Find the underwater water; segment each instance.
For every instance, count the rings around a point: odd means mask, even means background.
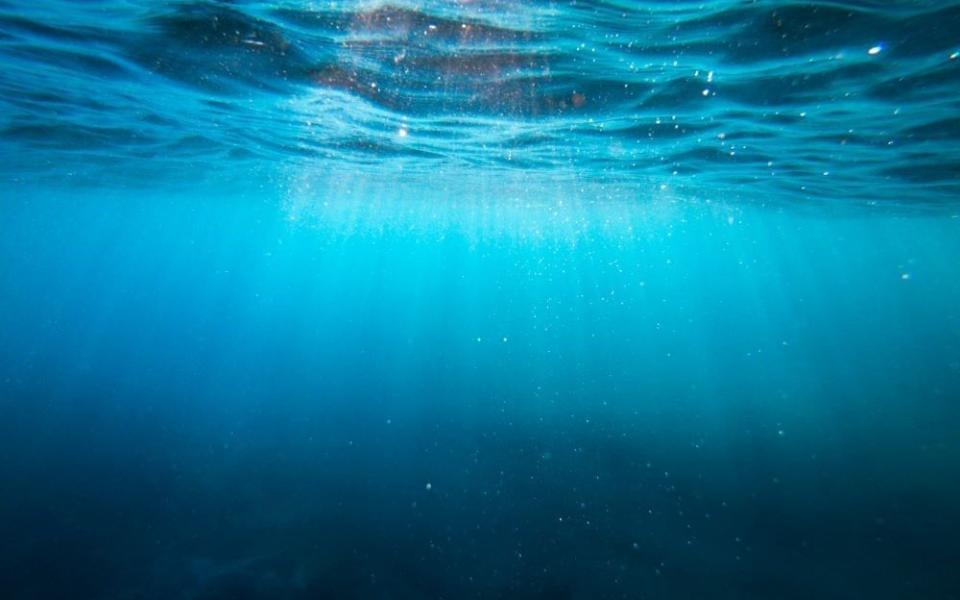
[[[602,598],[960,598],[960,17],[960,2],[737,2],[448,0],[423,2],[55,0],[0,0],[0,597],[13,599]]]

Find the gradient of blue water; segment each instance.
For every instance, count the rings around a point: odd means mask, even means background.
[[[960,220],[957,216],[957,3],[436,2],[423,4],[58,2],[0,2],[0,514],[0,593],[9,598],[956,598],[960,501]]]

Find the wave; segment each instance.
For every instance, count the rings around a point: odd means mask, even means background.
[[[584,0],[545,3],[499,0],[415,4],[355,2],[335,3],[208,1],[160,5],[142,0],[79,3],[54,0],[43,3],[0,2],[0,149],[17,172],[83,165],[85,157],[108,155],[119,161],[184,161],[216,168],[242,161],[284,164],[317,159],[356,169],[381,161],[402,161],[409,172],[436,173],[438,168],[469,167],[565,172],[607,180],[689,184],[702,189],[800,199],[821,193],[840,198],[954,204],[958,199],[960,76],[960,5],[954,2],[902,3],[874,2],[639,2]]]

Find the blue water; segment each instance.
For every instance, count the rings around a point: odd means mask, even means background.
[[[17,599],[632,598],[960,598],[960,2],[734,2],[449,0],[417,2],[56,0],[0,0],[0,597]]]

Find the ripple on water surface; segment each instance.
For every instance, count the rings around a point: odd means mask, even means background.
[[[467,3],[330,3],[262,2],[94,3],[51,2],[30,6],[0,2],[0,129],[8,166],[20,179],[62,171],[116,170],[117,160],[170,172],[169,165],[237,168],[237,163],[322,165],[364,171],[391,162],[414,174],[456,167],[568,173],[606,181],[665,183],[715,193],[732,191],[746,198],[833,199],[951,205],[960,195],[959,58],[960,7],[951,2],[906,3],[568,2],[487,1]]]

